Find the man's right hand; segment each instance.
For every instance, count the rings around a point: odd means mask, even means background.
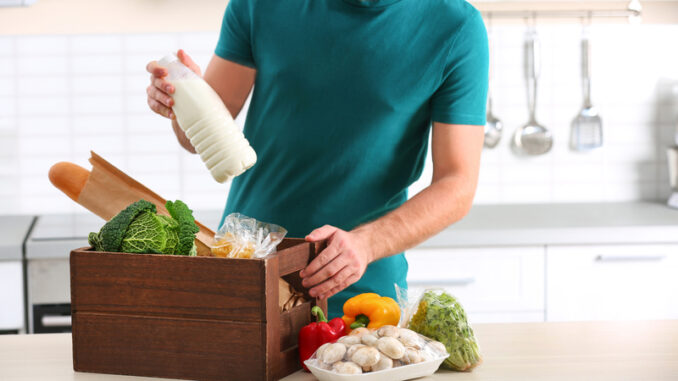
[[[147,88],[147,102],[149,106],[155,113],[171,119],[175,119],[175,115],[172,111],[173,102],[172,95],[175,89],[165,78],[168,74],[167,68],[160,66],[157,61],[152,61],[147,64],[146,70],[151,74],[150,82],[152,83]],[[181,48],[177,53],[179,60],[201,77],[201,71],[199,67]]]

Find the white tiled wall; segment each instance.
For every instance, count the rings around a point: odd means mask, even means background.
[[[186,49],[204,69],[217,41],[217,33],[187,33],[0,37],[0,200],[0,213],[69,212],[83,210],[55,189],[47,180],[47,170],[57,161],[72,161],[88,168],[89,150],[93,150],[168,199],[181,198],[195,209],[217,209],[223,207],[229,186],[215,183],[197,156],[186,153],[177,145],[168,121],[149,111],[144,97],[149,75],[145,71],[146,63],[180,47]],[[670,104],[671,84],[678,82],[678,26],[602,26],[593,28],[594,60],[594,100],[604,120],[605,147],[592,153],[575,153],[568,150],[569,125],[581,103],[579,80],[579,27],[558,25],[539,27],[543,48],[543,67],[538,99],[538,119],[554,131],[555,145],[550,154],[533,158],[518,158],[510,152],[508,138],[527,118],[522,71],[522,27],[500,26],[491,31],[494,48],[495,76],[495,114],[505,123],[505,135],[499,147],[484,152],[476,203],[607,201],[663,198],[668,192],[664,148],[672,139],[678,100]],[[430,164],[420,180],[413,187],[413,193],[425,186],[430,178]],[[244,114],[237,121],[242,124]]]
[[[591,30],[593,73],[593,101],[603,119],[604,147],[585,153],[570,151],[569,146],[570,124],[581,107],[582,95],[580,76],[580,40],[582,28],[578,25],[537,26],[541,44],[542,71],[539,83],[537,106],[537,120],[554,132],[554,147],[550,153],[537,157],[517,157],[511,150],[509,141],[515,130],[528,121],[522,57],[525,28],[518,26],[500,26],[490,30],[494,70],[494,115],[504,122],[504,135],[498,148],[484,150],[476,203],[592,202],[667,198],[669,190],[665,150],[673,141],[674,130],[678,127],[678,51],[675,47],[678,40],[678,26],[610,25],[593,26]],[[422,188],[430,178],[430,166],[413,188],[414,193]]]

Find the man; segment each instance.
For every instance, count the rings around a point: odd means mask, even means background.
[[[308,241],[328,240],[328,247],[300,273],[312,296],[329,298],[330,317],[340,316],[344,301],[357,293],[372,292],[395,298],[394,283],[406,288],[407,263],[402,253],[462,218],[469,211],[476,188],[485,120],[488,56],[486,31],[479,12],[462,0],[231,0],[227,8],[218,45],[204,75],[234,116],[238,114],[254,84],[244,133],[259,156],[255,166],[233,181],[224,215],[235,212],[284,226],[292,237],[305,237]],[[173,87],[163,78],[168,72],[151,61],[147,68],[152,74],[148,103],[152,110],[171,119],[180,144],[191,153],[195,151],[171,114]],[[432,184],[408,201],[406,188],[420,176],[425,160],[431,123],[433,170]],[[178,57],[199,74],[200,70],[182,50]]]

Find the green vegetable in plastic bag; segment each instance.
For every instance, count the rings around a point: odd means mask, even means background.
[[[443,368],[459,371],[469,371],[481,362],[481,358],[478,345],[472,329],[468,324],[466,314],[460,303],[452,296],[442,291],[431,290],[424,293],[409,323],[409,328],[423,335],[443,343],[450,355],[442,364]]]

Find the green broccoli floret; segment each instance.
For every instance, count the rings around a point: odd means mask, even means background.
[[[466,314],[460,303],[452,296],[444,292],[427,291],[423,296],[414,315],[409,322],[409,328],[423,335],[439,341],[444,344],[450,356],[442,362],[442,367],[459,371],[468,371],[480,363],[481,359],[479,348],[472,329],[468,324]]]

